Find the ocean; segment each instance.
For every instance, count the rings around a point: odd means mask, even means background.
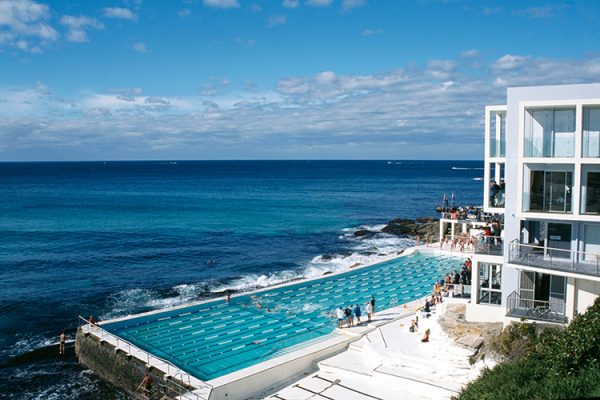
[[[411,218],[436,215],[435,207],[441,205],[443,195],[454,193],[456,205],[477,205],[482,203],[483,161],[392,161],[199,161],[0,163],[0,364],[0,398],[21,399],[115,399],[128,398],[77,364],[72,345],[65,356],[58,356],[58,336],[63,329],[73,340],[80,315],[106,319],[175,305],[220,295],[225,289],[244,291],[348,268],[351,264],[374,262],[413,244],[411,239],[382,234],[357,238],[352,233],[359,228],[378,229],[394,217]]]

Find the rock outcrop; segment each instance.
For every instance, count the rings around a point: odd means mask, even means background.
[[[396,218],[392,220],[380,231],[374,231],[362,228],[358,229],[354,232],[354,237],[367,237],[375,234],[381,232],[394,235],[401,237],[414,237],[419,236],[420,240],[424,241],[428,239],[432,242],[439,241],[439,220],[429,217],[419,217],[421,218],[411,219]]]

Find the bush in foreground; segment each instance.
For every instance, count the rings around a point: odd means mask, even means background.
[[[585,314],[577,316],[565,330],[547,330],[530,340],[523,355],[518,359],[501,363],[491,370],[487,370],[476,380],[465,387],[458,396],[459,400],[492,399],[567,399],[600,397],[600,298],[598,298]]]

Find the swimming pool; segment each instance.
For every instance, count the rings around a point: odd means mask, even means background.
[[[331,314],[337,307],[360,303],[366,319],[364,305],[374,294],[378,311],[420,298],[431,292],[433,283],[447,272],[461,269],[463,260],[446,256],[414,254],[349,272],[235,297],[228,304],[221,299],[200,304],[103,324],[103,328],[143,349],[164,359],[202,380],[210,380],[278,356],[292,346],[322,337],[332,333],[337,325]]]

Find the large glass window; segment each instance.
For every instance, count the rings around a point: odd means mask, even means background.
[[[530,178],[530,186],[528,194],[529,204],[525,204],[525,211],[557,212],[562,213],[567,213],[571,212],[572,191],[572,172],[568,171],[540,171],[532,170]]]
[[[525,139],[525,157],[574,157],[575,121],[575,108],[571,109],[549,109],[529,110],[526,114]]]
[[[582,199],[582,213],[589,214],[600,214],[600,172],[594,172],[590,171],[590,172],[585,173],[584,183],[584,187]]]
[[[583,112],[583,157],[600,157],[600,107],[584,107]]]
[[[490,157],[505,157],[506,149],[506,114],[502,113],[492,112],[490,118],[490,152]]]
[[[501,265],[484,263],[479,263],[479,304],[493,304],[500,305],[502,296],[501,285]]]

